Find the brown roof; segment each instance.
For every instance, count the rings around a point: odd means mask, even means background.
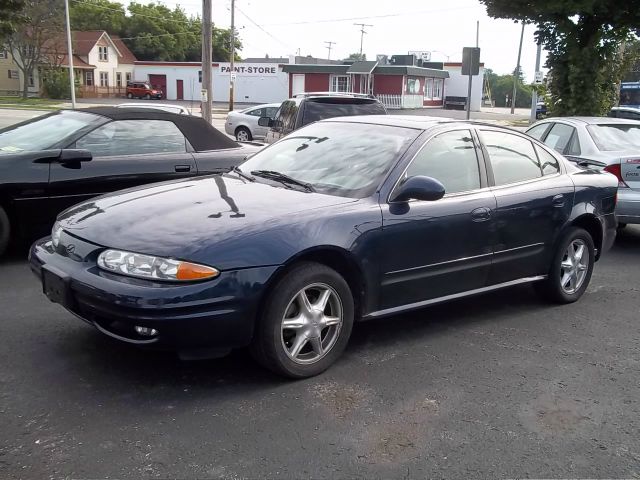
[[[129,49],[119,36],[113,35],[109,35],[116,47],[122,55],[119,59],[119,63],[124,64],[133,64],[138,60],[135,56]]]
[[[92,31],[72,31],[72,41],[74,54],[84,56],[88,55],[105,31],[101,30],[96,30]]]
[[[96,67],[87,63],[81,59],[78,55],[74,54],[73,57],[73,65],[74,69],[95,69]],[[59,63],[60,66],[69,67],[68,60],[68,55],[64,54],[66,55],[61,55],[62,58]]]

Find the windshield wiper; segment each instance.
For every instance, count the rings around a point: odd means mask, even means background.
[[[247,180],[251,182],[255,182],[255,178],[243,172],[242,171],[238,166],[233,166],[226,171],[226,173],[230,173],[231,172],[235,173],[242,178]]]
[[[293,178],[283,173],[271,170],[257,170],[251,171],[251,175],[252,175],[277,181],[283,184],[294,185],[300,186],[304,188],[309,192],[314,192],[315,188],[310,184]]]

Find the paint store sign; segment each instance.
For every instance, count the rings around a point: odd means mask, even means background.
[[[279,74],[279,69],[277,65],[251,64],[234,64],[234,70],[237,76],[275,76]],[[218,68],[218,73],[221,75],[229,75],[231,69],[229,64],[221,64]]]

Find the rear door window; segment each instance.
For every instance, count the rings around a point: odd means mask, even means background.
[[[544,142],[547,145],[560,153],[564,154],[575,133],[575,128],[571,126],[561,123],[555,123],[547,135]]]
[[[503,185],[541,178],[542,172],[538,159],[531,141],[516,135],[504,132],[483,130],[482,135],[482,140],[489,154],[490,163],[496,187]]]
[[[547,131],[552,124],[548,123],[543,123],[545,124],[540,124],[533,127],[526,132],[528,135],[538,140],[542,140],[546,131]]]

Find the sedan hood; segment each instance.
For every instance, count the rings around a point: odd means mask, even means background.
[[[324,213],[331,213],[336,206],[356,202],[352,199],[277,187],[256,182],[252,183],[222,175],[213,175],[192,180],[155,184],[106,195],[77,205],[60,214],[58,219],[63,228],[73,235],[102,246],[166,257],[170,257],[211,264],[214,260],[217,268],[226,269],[256,266],[256,258],[265,259],[264,250],[270,247],[260,243],[260,234],[285,227],[289,233],[308,218],[316,218]]]

